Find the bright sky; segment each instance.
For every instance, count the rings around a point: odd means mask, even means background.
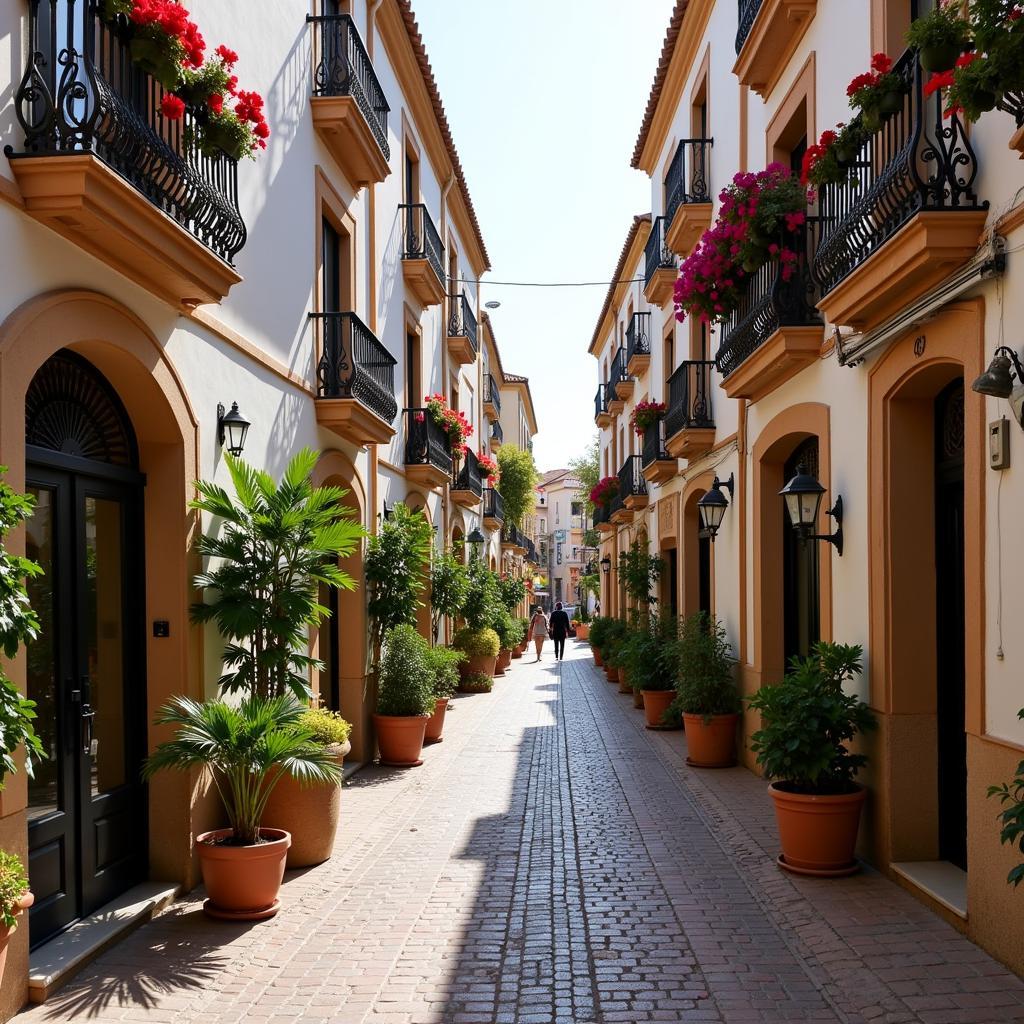
[[[541,471],[561,466],[581,451],[595,432],[593,402],[597,384],[596,363],[586,352],[608,287],[550,288],[501,287],[489,281],[609,281],[633,215],[650,210],[648,178],[628,167],[674,0],[476,0],[414,0],[414,5],[494,268],[484,279],[483,299],[501,301],[501,308],[490,313],[506,371],[528,375],[540,424],[534,455]]]

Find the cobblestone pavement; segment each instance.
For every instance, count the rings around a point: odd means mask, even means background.
[[[777,870],[773,814],[762,782],[742,769],[703,773],[685,767],[682,733],[644,731],[640,713],[594,669],[586,647],[571,644],[561,670],[552,662],[517,661],[491,694],[455,698],[443,743],[428,750],[424,767],[406,772],[370,768],[354,776],[343,795],[342,832],[330,863],[286,877],[282,912],[274,921],[247,926],[207,920],[194,893],[106,954],[49,1002],[16,1018],[20,1024],[70,1020],[271,1024],[586,1024],[590,1022],[920,1022],[950,1024],[1024,1021],[1024,983],[875,871],[837,882],[796,879]]]

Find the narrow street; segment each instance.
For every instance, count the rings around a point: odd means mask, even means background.
[[[1024,983],[873,870],[839,882],[794,879],[777,870],[774,821],[761,781],[742,769],[700,773],[684,766],[682,733],[648,733],[639,712],[594,669],[587,646],[571,644],[560,673],[548,648],[544,662],[518,661],[490,695],[456,697],[442,744],[427,750],[423,767],[405,773],[372,768],[355,775],[343,794],[343,830],[331,862],[287,877],[277,919],[245,927],[204,918],[199,891],[110,951],[44,1006],[22,1013],[20,1024],[86,1019],[97,1021],[395,1024],[515,1022],[533,1024],[629,1021],[993,1023],[1024,1019]]]

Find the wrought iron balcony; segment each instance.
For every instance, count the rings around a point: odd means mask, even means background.
[[[667,450],[672,458],[690,458],[710,447],[713,442],[715,427],[711,405],[713,360],[686,360],[681,363],[669,378],[667,409],[663,423]]]
[[[609,415],[608,400],[608,388],[606,384],[602,383],[598,385],[595,397],[595,420],[598,425],[606,425],[606,420]]]
[[[655,305],[661,306],[672,293],[676,275],[676,258],[665,237],[667,222],[665,217],[660,216],[655,218],[645,248],[645,277],[644,292],[648,301]]]
[[[665,222],[670,226],[679,208],[685,204],[704,204],[712,202],[708,182],[709,151],[713,144],[713,139],[682,139],[669,166],[664,183],[665,193]]]
[[[642,466],[645,471],[649,470],[659,462],[668,462],[674,472],[675,464],[675,459],[669,455],[665,442],[665,435],[666,431],[664,419],[660,419],[644,430],[642,452]]]
[[[493,487],[484,488],[483,495],[483,520],[499,523],[504,522],[504,515],[503,500],[501,495],[497,489]]]
[[[642,455],[631,455],[626,458],[619,472],[619,489],[610,506],[610,514],[613,521],[628,522],[632,519],[632,512],[647,505],[648,491],[647,481],[643,474]]]
[[[449,339],[463,339],[465,351],[463,354],[469,357],[460,360],[465,363],[475,362],[478,350],[478,326],[476,317],[464,291],[457,295],[449,295],[449,315],[447,329],[447,335]]]
[[[633,313],[625,332],[626,344],[626,363],[627,373],[634,376],[639,376],[644,372],[649,364],[651,353],[651,343],[650,334],[651,314],[647,312]]]
[[[389,105],[352,17],[348,14],[306,16],[306,21],[316,26],[318,59],[314,67],[313,92],[314,97],[352,97],[372,134],[386,163],[389,158],[388,125]]]
[[[628,372],[625,347],[619,346],[613,358],[609,372],[609,379],[606,386],[606,392],[608,397],[609,411],[615,414],[622,411],[622,404],[632,393],[635,382]]]
[[[491,410],[485,410],[496,419],[500,414],[501,407],[500,390],[492,374],[488,373],[483,382],[483,402],[485,406],[492,406]]]
[[[426,408],[411,408],[404,411],[406,438],[405,465],[408,478],[437,488],[452,477],[453,460],[447,435],[435,421]]]
[[[238,203],[237,161],[219,148],[197,144],[196,133],[210,115],[206,107],[187,107],[181,120],[169,121],[160,113],[164,91],[158,82],[132,61],[129,48],[135,29],[125,16],[107,19],[99,0],[28,0],[28,61],[14,95],[14,112],[24,132],[24,149],[5,148],[30,213],[111,263],[156,293],[179,301],[217,302],[240,277],[199,251],[192,254],[162,221],[164,214],[226,265],[231,265],[247,239]],[[60,157],[63,175],[30,158]],[[123,179],[135,190],[118,193],[118,182]],[[119,177],[104,174],[95,157]],[[133,207],[133,195],[145,200]]]
[[[453,474],[452,485],[453,492],[462,492],[467,496],[465,501],[459,502],[475,504],[482,496],[483,486],[478,457],[471,449],[467,449],[458,472]],[[469,495],[472,495],[475,500],[470,500]]]
[[[319,358],[317,366],[318,400],[354,400],[381,422],[375,423],[359,410],[342,409],[325,411],[318,407],[318,420],[337,429],[356,444],[385,441],[394,434],[393,425],[398,409],[394,394],[394,358],[355,313],[351,312],[311,313],[308,318],[317,326]]]
[[[738,0],[738,28],[735,43],[736,54],[740,53],[762,5],[763,0]]]
[[[607,529],[611,529],[611,524],[610,520],[611,510],[610,506],[595,505],[592,518],[593,528],[598,529],[603,526]]]
[[[527,539],[520,529],[513,523],[506,521],[502,529],[501,540],[503,545],[517,549],[521,549],[525,552]]]
[[[926,234],[921,236],[919,259],[900,260],[896,263],[944,263],[925,277],[926,287],[934,283],[935,270],[948,272],[950,263],[961,262],[976,249],[977,234],[988,204],[980,202],[974,189],[979,165],[963,123],[957,114],[944,118],[944,97],[938,92],[927,98],[923,92],[923,74],[915,51],[907,51],[892,68],[907,90],[901,109],[889,116],[863,141],[849,170],[849,181],[825,185],[819,190],[817,215],[812,224],[812,273],[821,290],[823,307],[831,320],[833,313],[861,318],[855,326],[870,326],[871,313],[843,301],[826,306],[825,298],[916,217],[922,232],[927,232],[929,220],[936,222],[944,233],[929,246]],[[890,290],[900,307],[913,299],[912,267],[902,267],[869,286],[865,307],[878,306]],[[951,246],[958,250],[959,258],[948,259]],[[962,239],[950,237],[958,229],[963,231]]]
[[[496,420],[492,425],[490,435],[491,439],[499,445],[503,443],[503,431],[500,422]]]
[[[444,299],[444,280],[443,259],[445,249],[437,229],[424,204],[415,204],[401,204],[399,208],[401,216],[403,272],[406,282],[424,305],[437,305]]]

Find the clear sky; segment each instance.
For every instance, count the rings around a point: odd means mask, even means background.
[[[609,281],[633,215],[650,210],[649,180],[629,164],[674,1],[668,0],[412,0],[450,123],[494,269],[484,278],[483,298],[501,300],[501,308],[490,313],[506,371],[529,376],[540,425],[534,455],[541,471],[560,466],[583,449],[595,432],[593,399],[597,384],[596,364],[587,351],[607,287],[542,289],[499,286],[488,281]]]

